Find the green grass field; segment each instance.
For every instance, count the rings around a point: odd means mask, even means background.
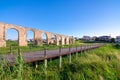
[[[30,45],[28,46],[21,46],[20,49],[22,53],[25,52],[31,52],[44,50],[44,46],[47,50],[54,49],[59,49],[60,46],[52,45],[43,45],[39,46],[33,45],[31,43],[27,45]],[[19,47],[17,42],[13,41],[7,41],[7,47],[4,47],[0,48],[0,54],[8,54],[12,53],[13,54],[17,54],[18,52],[18,47]],[[74,44],[68,45],[63,45],[60,47],[64,48],[68,48],[69,46],[72,47],[76,47],[74,46],[78,45],[76,46],[85,45],[84,43],[80,43],[80,41],[76,41]],[[10,51],[10,45],[12,47]]]
[[[0,80],[120,80],[120,45],[113,44],[109,44],[105,46],[100,48],[88,51],[83,53],[79,53],[79,57],[78,60],[75,60],[75,55],[72,55],[72,62],[70,63],[68,62],[68,58],[66,55],[62,60],[62,67],[60,70],[58,66],[59,59],[55,59],[55,60],[48,61],[48,66],[46,70],[45,70],[43,62],[38,62],[38,68],[35,68],[35,64],[31,63],[27,64],[23,64],[22,60],[18,60],[18,65],[11,67],[7,66],[4,68],[0,66]],[[2,66],[2,63],[1,64]]]

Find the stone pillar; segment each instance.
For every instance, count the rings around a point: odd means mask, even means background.
[[[69,44],[71,44],[71,37],[69,37]]]
[[[67,37],[66,40],[66,44],[69,45],[69,37]]]
[[[18,35],[19,42],[19,46],[27,46],[27,35],[26,37],[27,34],[25,30],[25,28],[20,27],[19,32],[19,37]]]
[[[35,40],[35,44],[39,46],[43,44],[41,43],[43,43],[41,38],[36,38]]]
[[[75,43],[75,38],[73,36],[72,39],[73,41],[71,42]]]
[[[42,41],[42,32],[38,30],[37,29],[34,33],[34,36],[36,45],[40,46],[40,44],[41,46],[43,42]]]
[[[48,37],[47,41],[47,45],[49,45],[51,41],[52,40]]]
[[[60,45],[59,42],[59,38],[60,37],[56,36],[56,45]]]
[[[60,45],[59,42],[59,40],[57,40],[56,43],[56,45]]]
[[[76,40],[72,37],[70,37],[69,40],[69,44],[73,44],[75,41]]]
[[[65,43],[65,38],[66,37],[62,36],[62,45],[66,44]]]
[[[0,23],[0,47],[6,47],[6,43],[5,36],[5,30],[4,26],[6,26],[2,23]]]
[[[56,45],[60,45],[58,37],[57,36]]]
[[[47,41],[47,45],[51,43],[51,33],[47,32],[46,33]]]
[[[65,46],[67,43],[67,38],[65,36],[64,41]]]

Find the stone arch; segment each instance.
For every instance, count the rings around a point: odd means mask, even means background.
[[[57,40],[56,38],[57,42],[56,44],[58,45],[62,45],[62,36],[58,34],[56,36]]]
[[[75,42],[73,37],[69,37],[69,44],[73,44]]]
[[[4,39],[6,42],[6,44],[4,45],[8,46],[12,45],[13,46],[18,46],[19,44],[19,31],[17,29],[13,28],[8,28],[5,30],[5,34]],[[10,31],[14,31],[12,33],[14,32],[15,33],[11,36],[14,36],[14,39],[12,39],[10,38],[7,42],[7,37],[9,34],[8,35],[9,31],[11,33]],[[15,36],[17,36],[17,39],[15,39]],[[7,43],[8,41],[9,45]]]
[[[55,34],[51,34],[51,44],[57,45],[57,35]]]
[[[6,27],[5,29],[5,33],[4,36],[5,34],[4,39],[6,42],[6,34],[8,30],[12,29],[18,32],[18,40],[19,38],[20,34],[19,36],[20,30],[19,29],[12,27]]]
[[[29,45],[33,44],[37,45],[37,42],[35,40],[35,30],[31,29],[28,29],[26,32],[27,44]]]
[[[42,44],[48,44],[48,36],[46,32],[44,32],[41,34]]]
[[[13,25],[8,25],[7,23],[4,27],[4,34],[3,38],[5,42],[5,46],[7,46],[7,41],[6,40],[7,36],[7,32],[11,29],[16,31],[18,33],[17,37],[18,35],[18,39],[17,39],[18,41],[18,45],[20,45],[20,39],[19,41],[20,37],[19,39],[20,35],[20,29],[17,27]]]
[[[67,37],[69,36],[65,37],[65,44],[68,45],[69,43],[69,37]]]
[[[20,26],[10,25],[12,24],[6,24],[4,27],[4,36],[5,44],[6,44],[6,31],[9,29],[13,29],[17,30],[18,34],[18,42],[19,46],[27,46],[26,37],[25,32],[25,28]],[[6,45],[5,45],[5,46],[6,46]]]
[[[18,31],[18,40],[19,46],[27,46],[27,30],[33,30],[34,32],[34,38],[37,43],[37,45],[41,45],[42,39],[42,33],[45,33],[46,35],[46,42],[48,45],[51,41],[51,33],[49,32],[44,31],[40,30],[35,30],[37,29],[30,28],[19,26],[14,25],[10,24],[0,23],[0,47],[6,47],[6,33],[7,29],[12,28]],[[59,34],[55,34],[56,36],[56,44],[59,45],[60,43],[59,44],[59,39],[58,39],[61,35],[62,40],[61,41],[61,45],[64,45],[65,44],[64,40],[66,38],[67,39],[67,40],[68,41],[66,41],[68,45],[68,42],[72,44],[73,42],[74,44],[75,40],[73,37],[70,37],[69,40],[68,39],[69,38],[67,38],[65,37],[68,37],[68,36],[63,35]]]

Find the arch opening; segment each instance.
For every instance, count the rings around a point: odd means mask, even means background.
[[[47,45],[48,44],[47,41],[48,41],[47,38],[47,34],[46,33],[42,33],[42,38],[41,36],[42,40],[42,45]]]
[[[51,43],[49,44],[56,45],[56,40],[57,42],[56,37],[56,35],[52,34],[51,41]]]
[[[28,47],[30,45],[34,45],[35,43],[35,39],[34,41],[35,37],[35,34],[33,30],[28,30],[27,33],[27,41]]]
[[[6,30],[6,35],[5,33],[6,38],[5,36],[6,45],[7,47],[12,46],[18,46],[19,44],[19,34],[18,30],[13,28],[10,28]]]
[[[60,35],[58,39],[59,39],[59,45],[62,45],[62,37]]]
[[[67,43],[67,39],[65,37],[64,42],[65,46]]]
[[[72,38],[69,38],[69,44],[72,44]]]

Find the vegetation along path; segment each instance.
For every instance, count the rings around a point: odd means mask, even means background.
[[[41,61],[36,62],[27,64],[23,64],[25,63],[19,60],[17,61],[19,61],[17,65],[13,65],[12,67],[6,64],[7,65],[6,67],[2,67],[2,62],[0,65],[0,80],[120,80],[120,44],[107,44],[102,47],[95,49],[89,50],[82,52],[81,51],[78,55],[77,61],[76,58],[76,53],[73,55],[71,55],[71,62],[70,64],[68,60],[69,56],[66,56],[62,57],[62,68],[59,68],[59,62],[60,58],[58,58],[51,60],[47,62],[47,68],[45,68],[45,64],[44,62],[45,60],[41,62]],[[37,62],[37,66],[36,68],[36,64]]]

